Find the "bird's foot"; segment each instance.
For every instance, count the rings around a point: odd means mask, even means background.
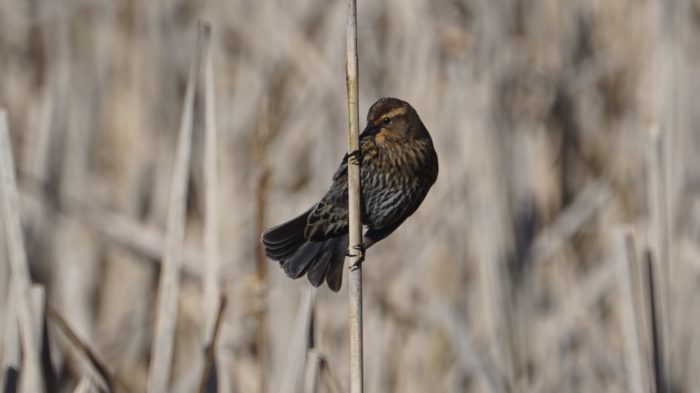
[[[357,258],[355,262],[349,267],[350,271],[354,271],[360,268],[365,259],[365,247],[363,243],[358,244],[351,248],[357,253],[352,253],[348,252],[345,256]]]
[[[348,153],[348,163],[352,164],[353,165],[360,165],[361,153],[359,149],[358,149]]]

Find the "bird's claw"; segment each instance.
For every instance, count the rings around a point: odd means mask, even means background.
[[[349,155],[348,156],[348,162],[353,165],[359,165],[360,163],[361,153],[359,149],[357,149],[347,154]]]
[[[351,257],[355,257],[358,259],[349,267],[350,271],[354,271],[358,270],[361,266],[365,259],[365,247],[363,243],[358,244],[352,247],[353,250],[358,252],[358,254],[347,252],[346,256]]]

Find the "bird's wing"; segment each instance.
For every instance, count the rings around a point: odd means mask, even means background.
[[[323,240],[342,235],[348,232],[347,214],[348,214],[347,154],[346,155],[333,177],[333,182],[331,187],[321,200],[313,209],[309,215],[305,232],[305,237],[310,240]]]

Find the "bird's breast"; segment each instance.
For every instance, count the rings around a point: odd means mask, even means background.
[[[431,157],[435,155],[432,146],[421,142],[407,143],[384,134],[379,133],[371,139],[363,141],[362,148],[362,171],[372,175],[373,182],[378,182],[377,186],[383,186],[416,180],[427,175],[425,170],[431,167]]]

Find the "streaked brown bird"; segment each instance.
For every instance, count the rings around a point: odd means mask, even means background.
[[[416,210],[438,177],[438,160],[430,135],[413,107],[406,102],[395,98],[382,98],[372,105],[367,116],[367,126],[360,135],[360,152],[361,222],[367,229],[363,236],[363,248],[367,249],[393,232]],[[320,201],[298,217],[265,231],[262,236],[262,241],[267,257],[279,262],[288,276],[295,279],[307,274],[308,279],[316,288],[326,281],[330,289],[337,292],[341,288],[343,264],[348,246],[348,185],[347,172],[348,154],[334,174],[332,186]]]

